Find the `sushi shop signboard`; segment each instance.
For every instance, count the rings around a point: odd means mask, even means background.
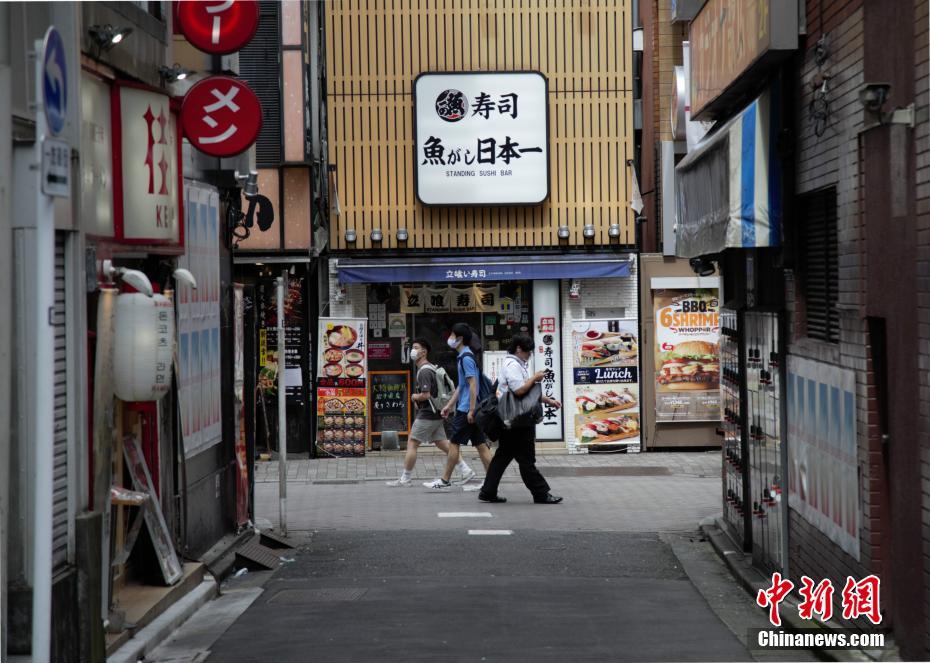
[[[368,436],[367,341],[367,319],[319,318],[319,351],[317,393],[317,451],[323,456],[353,456],[364,455]]]
[[[638,325],[636,320],[577,320],[572,326],[573,368],[575,399],[575,439],[578,444],[588,447],[589,451],[613,451],[621,449],[637,452],[640,448],[640,410]]]
[[[655,342],[654,347],[656,374],[656,418],[657,422],[720,421],[719,372],[719,297],[717,288],[659,289],[653,287],[655,325]]]

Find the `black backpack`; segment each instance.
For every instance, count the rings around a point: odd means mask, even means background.
[[[490,393],[477,404],[475,418],[476,423],[489,439],[495,442],[499,440],[504,427],[503,423],[498,413],[497,381],[490,385]]]

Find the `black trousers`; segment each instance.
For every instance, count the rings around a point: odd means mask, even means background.
[[[535,427],[528,427],[503,431],[498,447],[488,469],[481,493],[488,496],[496,496],[501,479],[509,464],[515,460],[518,464],[522,480],[535,498],[543,498],[549,493],[550,487],[535,465]]]

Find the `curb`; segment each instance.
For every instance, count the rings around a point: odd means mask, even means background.
[[[207,577],[194,589],[145,627],[136,633],[134,637],[107,658],[108,663],[136,663],[165,640],[175,630],[203,606],[218,595],[218,584],[212,577]]]
[[[705,518],[699,524],[701,531],[738,582],[754,599],[760,589],[769,587],[771,580],[752,564],[751,556],[744,553],[726,533],[719,516]],[[891,638],[890,632],[886,637],[886,644],[890,644],[891,649],[881,650],[831,650],[815,648],[814,651],[824,660],[848,662],[901,661],[900,655]],[[829,631],[838,628],[818,621],[801,619],[797,612],[798,601],[793,597],[787,597],[782,604],[788,609],[780,614],[787,629],[793,631],[818,629]]]

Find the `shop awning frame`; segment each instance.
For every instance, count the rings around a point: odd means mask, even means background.
[[[614,254],[540,254],[501,256],[445,256],[422,258],[409,257],[356,259],[340,258],[338,262],[338,276],[340,284],[361,283],[443,283],[553,279],[594,278],[622,278],[630,276],[630,253]]]
[[[677,211],[676,250],[679,256],[688,258],[718,253],[728,248],[754,248],[780,246],[781,242],[782,210],[782,170],[776,147],[780,126],[778,90],[773,86],[737,115],[707,137],[676,166]]]

